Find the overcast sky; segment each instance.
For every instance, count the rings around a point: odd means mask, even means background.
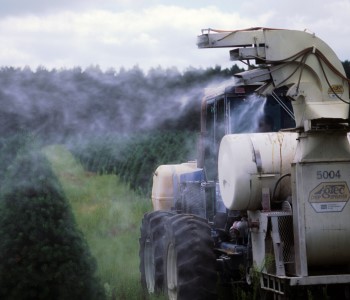
[[[30,67],[35,70],[39,65],[48,68],[69,68],[77,66],[85,68],[91,65],[98,65],[105,70],[111,68],[118,70],[122,67],[129,69],[136,65],[146,71],[153,67],[176,67],[181,71],[190,66],[204,68],[217,65],[228,67],[234,63],[229,61],[228,49],[211,49],[197,50],[196,39],[203,28],[228,29],[232,30],[253,27],[270,27],[303,30],[313,32],[331,46],[341,60],[350,60],[350,27],[348,23],[350,15],[350,0],[251,0],[247,1],[227,0],[210,1],[206,0],[43,0],[0,0],[0,66]]]

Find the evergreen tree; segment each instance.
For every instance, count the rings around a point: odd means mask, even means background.
[[[342,62],[347,78],[349,78],[350,80],[350,61],[346,60],[343,62]]]
[[[103,289],[95,275],[96,268],[94,260],[82,235],[78,230],[71,211],[58,182],[52,172],[49,164],[42,154],[33,147],[25,147],[19,151],[15,160],[8,169],[6,177],[1,183],[2,187],[0,205],[0,299],[48,299],[52,300],[81,299],[105,299]]]

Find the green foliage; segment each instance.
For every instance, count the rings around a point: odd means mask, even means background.
[[[117,167],[116,171],[125,181],[129,183],[132,189],[139,189],[146,193],[150,191],[152,180],[152,175],[157,166],[163,164],[172,164],[185,162],[195,158],[195,152],[196,148],[195,139],[195,135],[187,132],[168,132],[164,133],[150,133],[142,137],[137,136],[132,140],[131,144],[124,153],[124,161]]]
[[[350,78],[350,61],[348,60],[344,60],[346,61],[342,62],[347,78]]]
[[[185,162],[196,158],[196,134],[189,132],[152,132],[145,134],[137,134],[131,137],[125,138],[114,136],[109,136],[101,137],[89,140],[84,143],[80,143],[72,146],[72,151],[88,171],[103,173],[111,173],[119,175],[123,180],[129,184],[132,189],[148,194],[150,193],[152,181],[152,174],[159,165],[164,164],[172,164]]]
[[[95,262],[81,233],[77,230],[74,218],[60,186],[50,167],[49,163],[38,150],[33,143],[26,143],[17,153],[16,157],[9,165],[1,183],[0,220],[0,299],[104,299],[104,292],[95,275]]]
[[[0,182],[5,179],[6,173],[7,172],[18,153],[20,153],[30,142],[34,140],[34,136],[24,131],[21,131],[7,137],[0,137]]]

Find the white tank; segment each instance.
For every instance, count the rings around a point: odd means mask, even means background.
[[[277,180],[283,175],[291,172],[291,166],[296,150],[298,133],[287,133],[279,132],[277,133],[232,134],[224,136],[220,145],[218,163],[218,170],[220,189],[223,201],[227,208],[233,210],[253,210],[261,208],[262,192],[262,188],[269,188],[272,196]],[[290,179],[282,179],[279,184],[275,196],[282,198],[291,195]]]
[[[174,197],[174,179],[175,178],[177,183],[178,181],[179,183],[180,175],[193,172],[200,169],[197,168],[197,162],[187,162],[187,163],[168,165],[160,165],[156,170],[153,177],[152,194],[152,202],[154,210],[170,210],[173,205]]]

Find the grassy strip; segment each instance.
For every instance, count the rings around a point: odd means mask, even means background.
[[[109,299],[143,299],[139,279],[139,266],[138,249],[139,227],[143,214],[151,209],[151,202],[132,191],[119,181],[118,177],[114,175],[97,175],[93,173],[84,171],[82,167],[64,147],[55,145],[44,148],[43,152],[52,164],[53,170],[59,180],[71,206],[79,228],[83,233],[98,264],[98,274],[104,286]]]

